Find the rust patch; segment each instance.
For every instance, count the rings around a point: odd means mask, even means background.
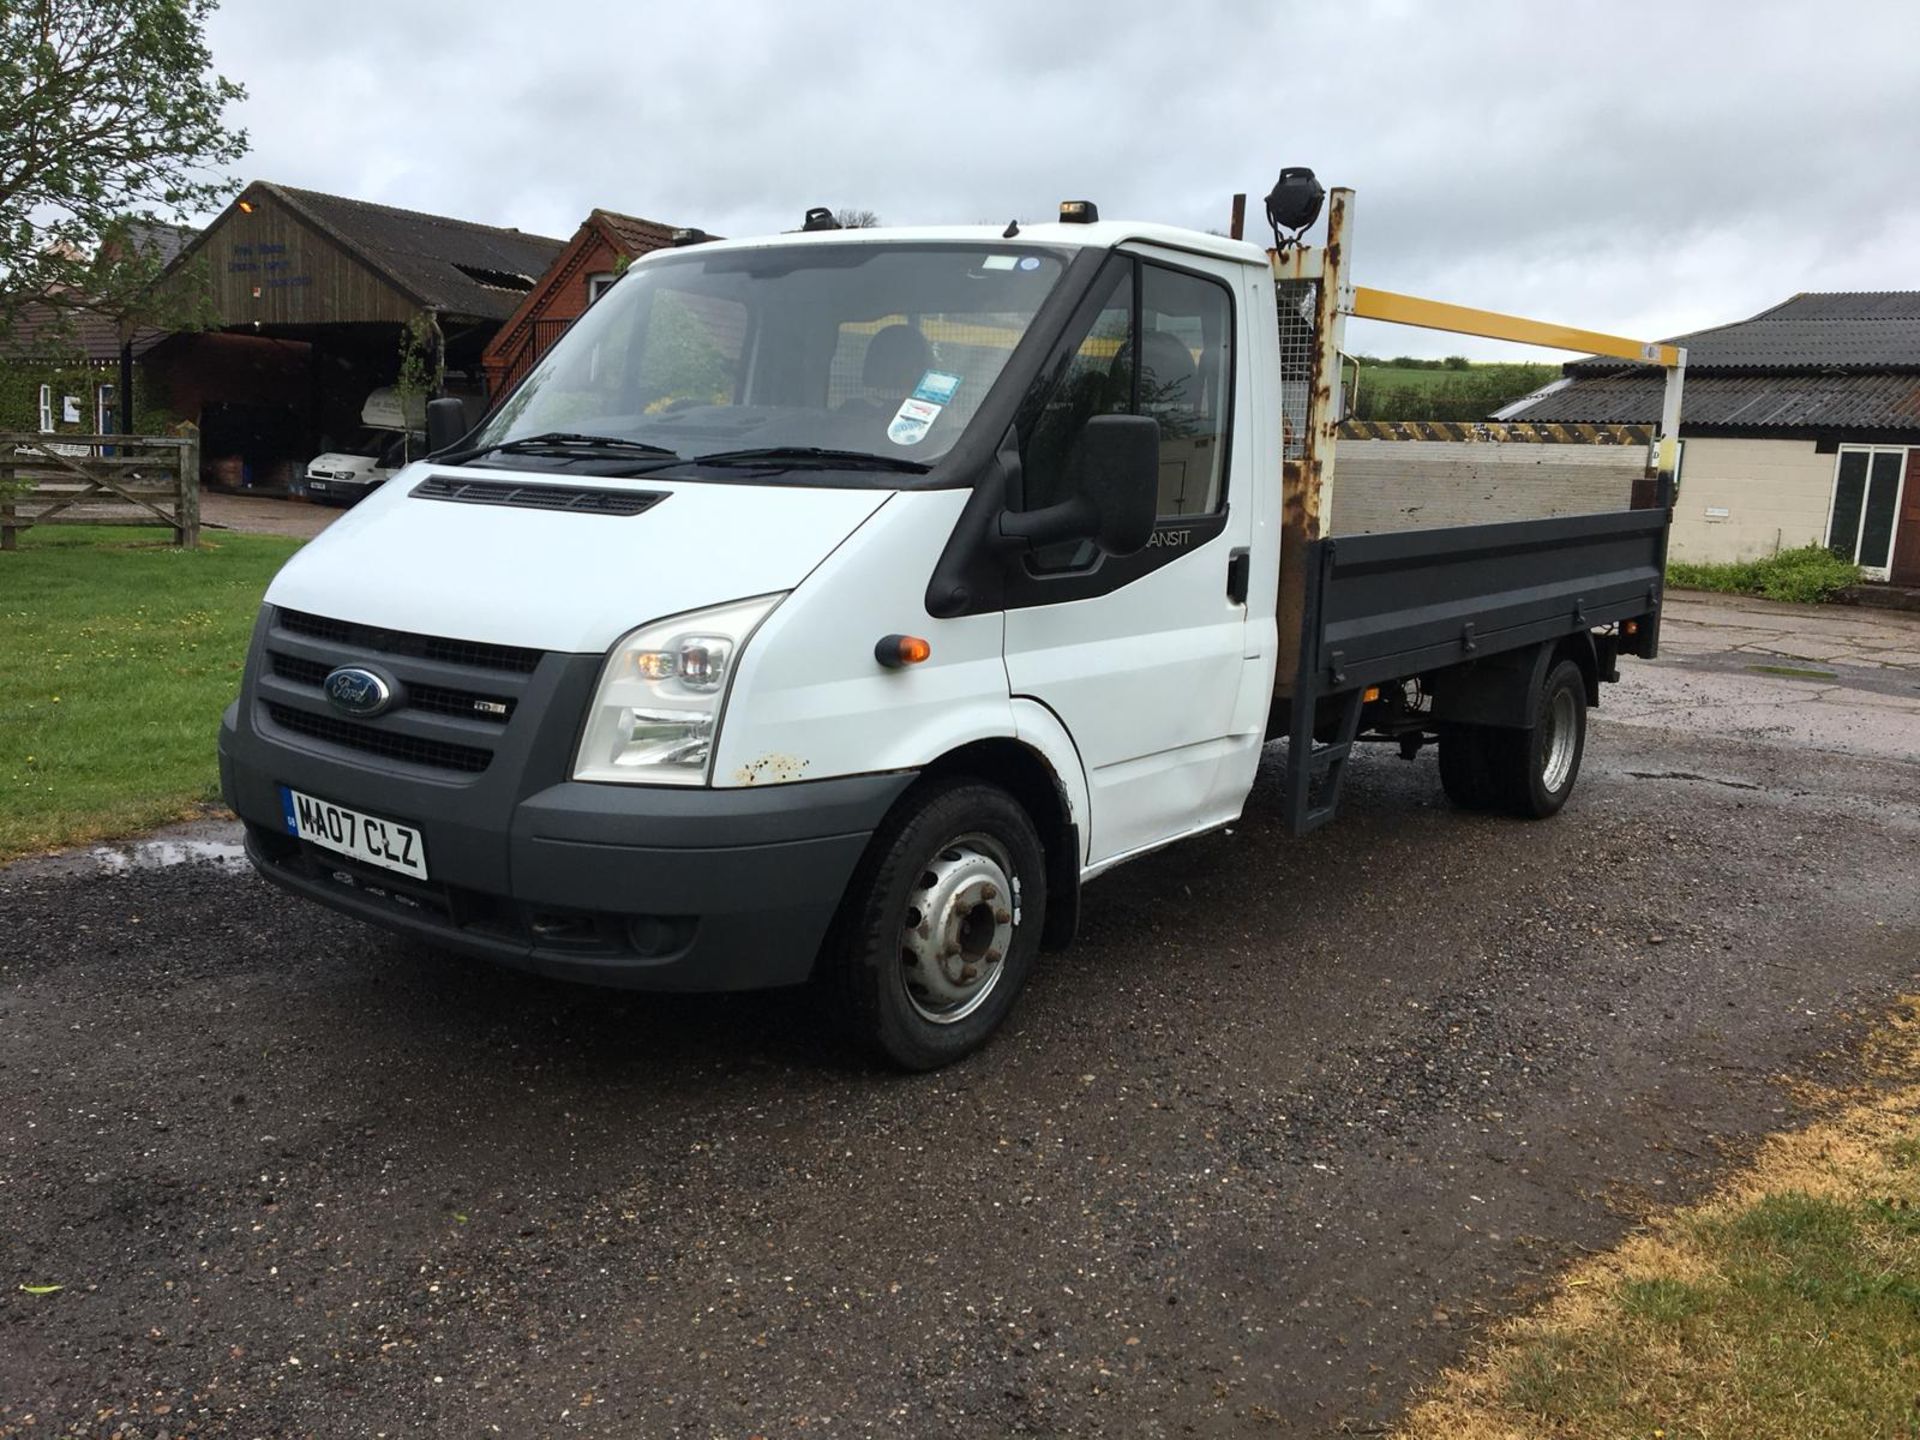
[[[789,783],[802,779],[810,762],[793,756],[776,753],[755,759],[737,768],[733,777],[737,785],[750,786],[765,783],[772,784]]]

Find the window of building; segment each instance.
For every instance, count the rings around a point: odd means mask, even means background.
[[[1839,450],[1827,531],[1827,546],[1837,557],[1860,565],[1867,572],[1884,578],[1890,563],[1896,521],[1906,465],[1906,449],[1893,447],[1843,446]]]
[[[1100,280],[1102,297],[1084,330],[1073,336],[1044,369],[1023,409],[1020,428],[1025,509],[1040,509],[1070,499],[1078,489],[1072,462],[1074,444],[1088,419],[1104,413],[1151,415],[1160,424],[1159,518],[1187,519],[1218,514],[1224,506],[1232,374],[1232,311],[1230,291],[1218,281],[1151,263],[1115,258]],[[1037,550],[1028,561],[1035,574],[1085,569],[1099,558],[1091,542],[1070,542]]]
[[[41,384],[38,391],[38,428],[41,433],[50,433],[55,430],[52,387],[46,384]]]
[[[97,385],[95,409],[95,433],[103,435],[117,433],[115,406],[115,386],[107,383]]]
[[[599,272],[587,276],[587,298],[589,306],[597,301],[619,279],[615,272]]]

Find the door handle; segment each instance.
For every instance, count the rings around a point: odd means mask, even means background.
[[[1240,546],[1230,552],[1227,570],[1227,595],[1232,603],[1244,605],[1248,596],[1250,577],[1250,549]]]

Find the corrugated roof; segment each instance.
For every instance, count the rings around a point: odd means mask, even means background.
[[[423,304],[458,316],[503,320],[514,311],[565,246],[559,239],[258,181],[254,188],[264,190],[374,267]]]
[[[1687,347],[1689,377],[1716,372],[1792,372],[1920,370],[1920,291],[1818,292],[1800,294],[1749,319],[1670,338],[1669,342]],[[1642,367],[1615,359],[1589,356],[1566,365],[1567,374],[1581,376],[1637,371]]]
[[[1690,366],[1684,389],[1683,432],[1698,427],[1809,430],[1815,429],[1910,430],[1920,433],[1920,374],[1696,375]],[[1642,369],[1634,373],[1606,376],[1582,376],[1533,402],[1501,412],[1505,418],[1535,422],[1656,423],[1660,413],[1665,377],[1659,372]]]

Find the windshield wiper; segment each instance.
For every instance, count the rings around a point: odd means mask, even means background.
[[[769,446],[720,452],[693,457],[692,464],[724,467],[811,468],[862,469],[924,474],[931,468],[928,464],[903,458],[859,451],[807,446]]]
[[[618,437],[555,431],[517,438],[426,457],[436,463],[459,464],[489,453],[559,454],[564,456],[601,454],[655,456],[677,460],[680,454],[672,448]]]

